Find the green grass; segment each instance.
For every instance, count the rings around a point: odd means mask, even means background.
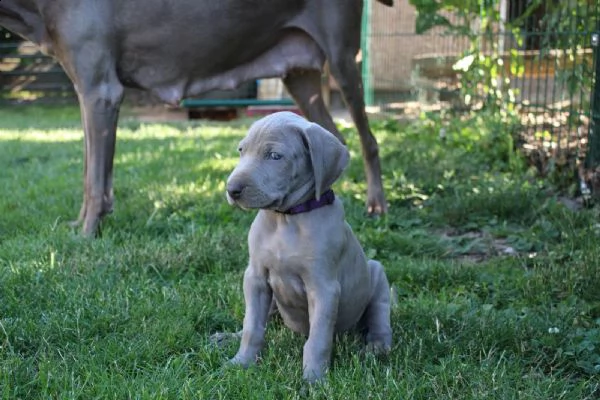
[[[0,395],[2,399],[237,399],[300,398],[302,391],[301,351],[304,339],[290,332],[277,320],[268,325],[267,346],[260,364],[248,370],[221,367],[237,350],[235,342],[221,349],[210,346],[209,337],[214,332],[239,330],[243,318],[242,275],[247,259],[246,235],[254,214],[229,207],[223,196],[225,179],[237,161],[236,148],[250,121],[244,119],[230,124],[201,122],[146,124],[127,117],[121,120],[115,163],[115,212],[104,220],[101,238],[85,240],[65,222],[76,217],[82,196],[82,136],[77,109],[28,107],[0,109],[0,362]],[[350,167],[334,189],[344,198],[348,219],[369,256],[381,260],[400,300],[392,315],[395,345],[386,360],[362,355],[360,339],[342,335],[336,343],[332,367],[324,383],[304,394],[309,398],[436,399],[592,399],[600,396],[600,228],[597,209],[571,211],[560,203],[552,187],[534,177],[513,150],[509,136],[498,122],[479,117],[464,120],[427,117],[410,124],[375,122],[372,127],[380,142],[390,213],[376,220],[364,216],[365,185],[357,137],[352,128],[343,126],[353,156]],[[447,129],[446,140],[438,139],[442,124]]]

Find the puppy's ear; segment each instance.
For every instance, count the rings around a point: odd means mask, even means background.
[[[314,123],[310,123],[301,131],[307,143],[312,165],[315,182],[315,198],[318,200],[323,192],[329,188],[341,174],[349,162],[349,153],[346,147],[332,134],[319,125]]]

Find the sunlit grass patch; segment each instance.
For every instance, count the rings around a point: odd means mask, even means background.
[[[81,129],[56,129],[49,132],[49,131],[36,128],[29,128],[25,130],[18,130],[18,131],[2,129],[0,127],[0,136],[3,141],[9,141],[20,142],[26,145],[31,142],[44,143],[55,143],[77,141],[82,140],[83,136]]]

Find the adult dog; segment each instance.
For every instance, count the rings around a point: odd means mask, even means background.
[[[331,186],[347,165],[349,156],[346,148],[325,129],[292,113],[282,111],[255,122],[239,146],[240,160],[227,181],[227,197],[230,203],[249,209],[260,209],[249,231],[249,263],[244,275],[243,287],[246,308],[239,350],[230,363],[246,366],[253,364],[264,343],[266,324],[273,299],[286,325],[292,330],[308,336],[303,353],[303,376],[309,383],[322,378],[329,364],[335,334],[356,327],[365,334],[368,349],[378,352],[387,352],[391,349],[392,335],[390,324],[390,289],[383,267],[379,262],[367,259],[358,241],[345,219],[342,203],[333,193]]]
[[[78,220],[85,235],[93,235],[102,216],[113,210],[113,163],[118,115],[125,85],[149,91],[167,103],[178,105],[181,99],[214,89],[233,89],[242,82],[268,77],[282,77],[287,88],[306,117],[318,123],[342,140],[326,108],[321,95],[321,70],[327,59],[332,74],[338,83],[360,136],[368,187],[367,208],[370,213],[381,213],[387,210],[383,191],[377,142],[370,131],[364,107],[362,83],[355,61],[360,44],[362,0],[276,0],[265,2],[254,0],[174,0],[0,0],[0,25],[36,43],[46,53],[57,59],[72,81],[78,95],[85,134],[84,197]],[[377,0],[391,6],[393,0]]]

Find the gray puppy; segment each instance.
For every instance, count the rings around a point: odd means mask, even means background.
[[[239,350],[230,363],[248,366],[254,362],[264,344],[266,324],[273,299],[286,326],[294,331],[308,336],[303,353],[303,376],[309,383],[322,378],[330,363],[334,334],[356,328],[365,334],[368,350],[388,353],[392,342],[389,284],[381,263],[367,259],[362,248],[345,219],[342,202],[334,196],[331,186],[348,164],[349,154],[344,145],[324,128],[290,112],[279,112],[253,123],[246,137],[239,143],[240,161],[227,180],[227,197],[230,204],[246,209],[260,209],[249,231],[249,263],[244,275],[243,287],[246,308]]]

